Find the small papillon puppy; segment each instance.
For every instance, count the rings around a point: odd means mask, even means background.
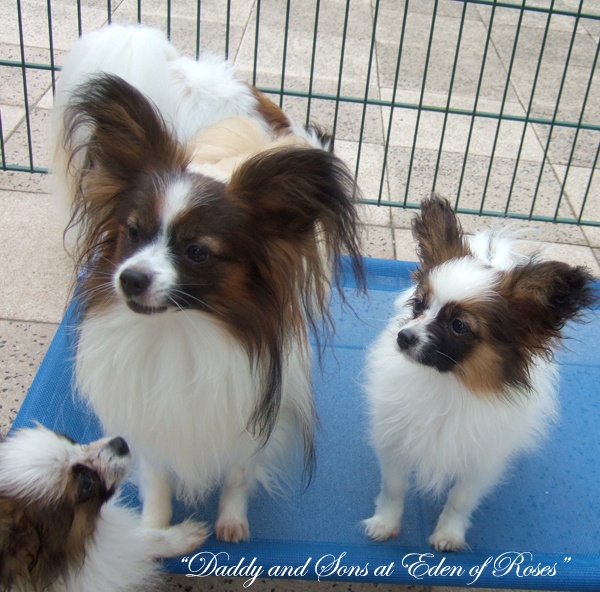
[[[156,559],[189,553],[202,544],[208,534],[204,525],[188,521],[166,529],[150,529],[142,526],[140,516],[129,509],[118,505],[114,502],[119,486],[129,471],[131,458],[127,442],[121,437],[107,438],[85,445],[80,445],[39,425],[35,428],[17,430],[0,444],[0,590],[15,592],[107,592],[128,592],[147,588],[157,575]]]
[[[565,324],[593,302],[592,277],[585,268],[517,255],[514,241],[504,233],[483,232],[468,242],[448,201],[435,194],[422,202],[420,214],[413,220],[413,234],[418,246],[419,265],[414,275],[415,285],[400,295],[396,303],[396,314],[368,352],[366,388],[371,415],[371,438],[379,459],[382,482],[373,517],[363,521],[368,537],[380,541],[399,535],[409,476],[413,472],[418,489],[439,494],[450,486],[447,501],[429,541],[438,552],[462,550],[471,515],[480,501],[500,479],[512,457],[536,445],[557,415],[557,368],[553,357]]]
[[[300,128],[262,94],[236,78],[230,66],[212,59],[198,62],[182,57],[155,31],[137,27],[109,27],[79,41],[64,65],[55,113],[55,173],[72,206],[72,225],[79,231],[75,250],[81,277],[77,297],[81,311],[75,373],[79,392],[90,402],[108,434],[123,434],[140,460],[144,521],[148,526],[165,527],[170,523],[172,490],[187,502],[196,501],[220,483],[224,483],[215,530],[219,539],[236,542],[248,538],[247,499],[257,484],[276,489],[299,440],[308,475],[313,465],[315,412],[312,392],[310,335],[329,325],[328,305],[331,285],[339,286],[339,253],[348,253],[360,282],[361,275],[354,180],[344,164],[330,152],[330,141],[316,130]]]

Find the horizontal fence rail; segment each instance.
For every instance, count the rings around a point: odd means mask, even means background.
[[[330,0],[229,0],[221,2],[158,0],[145,6],[142,0],[107,1],[104,8],[85,0],[11,4],[5,0],[0,31],[2,39],[0,58],[0,169],[9,172],[47,173],[49,164],[46,130],[53,92],[63,58],[78,36],[111,22],[148,24],[162,29],[183,54],[199,56],[208,51],[234,61],[241,76],[265,92],[299,122],[314,121],[334,134],[336,151],[354,170],[364,203],[414,209],[432,189],[451,197],[458,212],[600,227],[598,164],[600,148],[600,67],[599,63],[600,3],[595,0],[373,0],[369,2]]]

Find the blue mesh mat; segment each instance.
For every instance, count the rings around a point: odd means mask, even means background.
[[[242,577],[242,582],[258,577],[298,577],[328,581],[333,580],[529,589],[600,590],[600,363],[597,347],[600,331],[600,316],[592,315],[590,323],[568,327],[567,349],[560,353],[562,418],[541,451],[516,462],[504,483],[477,509],[467,538],[471,550],[454,554],[435,553],[426,543],[444,501],[410,494],[407,500],[402,535],[396,540],[376,544],[365,539],[358,522],[371,515],[379,484],[378,467],[373,453],[367,444],[365,402],[360,385],[365,346],[373,340],[389,318],[396,294],[408,284],[412,264],[370,259],[366,262],[369,284],[369,298],[354,294],[353,278],[348,273],[344,289],[354,311],[343,309],[336,298],[333,307],[338,332],[324,353],[323,370],[315,368],[314,383],[321,424],[318,434],[318,466],[315,479],[304,492],[298,476],[287,498],[274,499],[259,492],[252,500],[249,513],[252,541],[237,545],[221,543],[211,538],[197,555],[165,561],[165,569],[173,572]],[[59,328],[15,422],[15,427],[32,425],[34,420],[83,442],[100,436],[98,421],[72,392],[72,362],[76,314],[71,306]],[[213,524],[216,514],[216,496],[198,508],[175,507],[176,521],[191,513]],[[134,486],[127,486],[125,496],[130,504],[138,504]]]

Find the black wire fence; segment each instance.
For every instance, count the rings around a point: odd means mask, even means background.
[[[367,203],[414,209],[432,189],[453,198],[457,211],[529,220],[600,226],[600,184],[597,173],[600,144],[600,78],[598,60],[600,29],[600,2],[593,0],[168,0],[131,1],[57,0],[0,0],[0,168],[5,171],[47,173],[49,151],[44,140],[53,91],[62,59],[78,35],[111,22],[145,23],[162,29],[183,53],[197,56],[204,52],[216,53],[235,62],[241,75],[265,92],[301,122],[313,120],[334,133],[338,153],[353,167]]]

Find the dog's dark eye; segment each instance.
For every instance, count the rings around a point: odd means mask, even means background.
[[[422,314],[425,309],[424,299],[415,297],[413,301],[413,313],[415,317],[420,315],[421,314]]]
[[[463,335],[467,334],[470,330],[468,324],[460,318],[455,318],[451,323],[451,327],[453,332],[457,335]]]
[[[194,263],[203,263],[208,260],[209,256],[209,252],[207,248],[196,244],[191,244],[186,250],[186,255],[188,259]]]
[[[77,473],[77,481],[79,502],[84,502],[91,498],[95,492],[96,482],[91,472],[84,467],[81,467]]]
[[[139,243],[141,239],[140,231],[139,230],[135,225],[131,224],[127,226],[127,236],[129,241],[134,244]]]

